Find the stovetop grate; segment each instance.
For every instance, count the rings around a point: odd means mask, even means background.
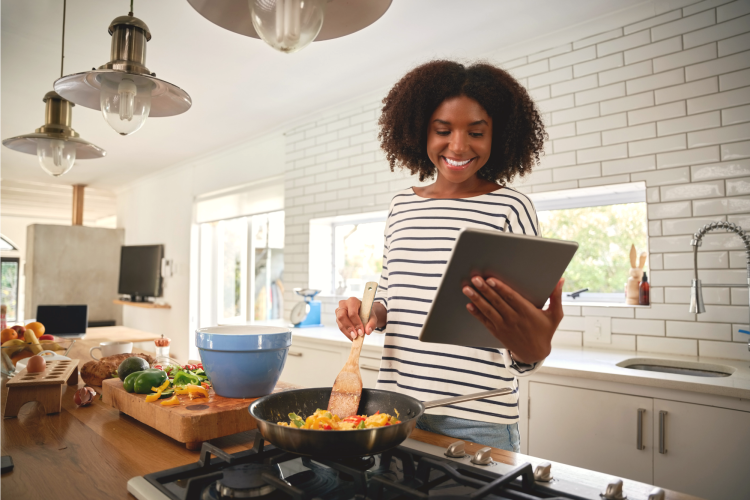
[[[262,483],[276,487],[274,492],[256,499],[261,500],[291,499],[296,500],[371,500],[444,499],[529,500],[559,498],[559,493],[535,482],[532,467],[527,463],[501,474],[489,467],[485,470],[442,458],[436,455],[401,446],[375,456],[364,459],[336,460],[302,457],[270,446],[264,447],[261,433],[256,433],[254,446],[251,450],[230,454],[208,443],[202,445],[199,462],[148,475],[143,478],[168,498],[174,500],[211,500],[221,498],[216,485],[224,476],[225,469],[250,463],[256,463],[285,470],[285,476],[261,472]],[[578,495],[566,495],[567,499],[579,499]]]

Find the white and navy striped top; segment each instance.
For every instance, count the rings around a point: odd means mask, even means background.
[[[410,188],[396,194],[391,203],[385,230],[383,269],[375,301],[383,302],[388,312],[383,355],[376,388],[399,392],[426,401],[506,387],[515,388],[514,394],[431,409],[427,413],[500,424],[510,424],[518,421],[518,385],[515,377],[530,374],[542,364],[528,365],[514,362],[505,349],[475,348],[420,342],[418,336],[444,272],[458,232],[461,228],[488,228],[520,234],[539,235],[538,220],[532,202],[522,193],[504,187],[490,193],[463,199],[433,199],[420,197]]]

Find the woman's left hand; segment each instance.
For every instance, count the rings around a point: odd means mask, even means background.
[[[495,278],[484,279],[476,275],[471,281],[474,287],[465,286],[462,291],[471,301],[466,307],[469,312],[483,323],[487,329],[511,351],[514,359],[522,363],[531,364],[545,359],[551,351],[551,339],[563,317],[563,313],[561,297],[564,279],[560,279],[550,298],[550,304],[547,310],[539,309],[509,287]]]

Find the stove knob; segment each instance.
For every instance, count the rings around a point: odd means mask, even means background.
[[[649,493],[648,500],[665,500],[665,491],[660,488],[656,487]]]
[[[543,462],[537,466],[534,470],[534,480],[541,482],[550,482],[553,478],[551,474],[551,462]]]
[[[477,451],[471,459],[472,463],[480,465],[489,465],[492,463],[491,452],[492,449],[489,447],[484,447]]]
[[[623,481],[620,479],[613,478],[606,487],[605,491],[600,495],[606,500],[624,500],[628,497],[622,492],[623,485]]]
[[[452,458],[463,458],[466,456],[465,447],[465,443],[462,441],[458,441],[451,444],[446,450],[445,455]]]

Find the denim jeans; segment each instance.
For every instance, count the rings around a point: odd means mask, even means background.
[[[520,436],[517,423],[509,424],[496,424],[463,419],[449,416],[424,414],[420,417],[416,424],[417,428],[426,431],[449,436],[458,439],[509,451],[520,452]]]

